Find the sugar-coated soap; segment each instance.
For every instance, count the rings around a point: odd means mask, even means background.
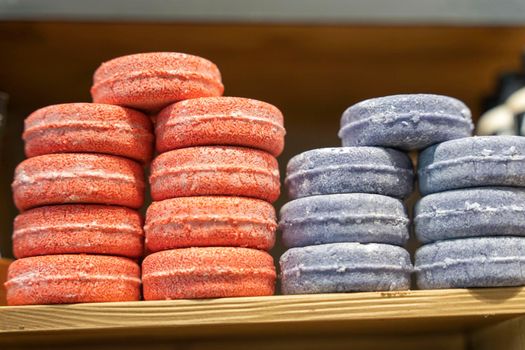
[[[403,94],[369,99],[358,103],[348,108],[342,115],[339,136],[342,140],[343,146],[376,146],[397,148],[405,150],[419,150],[440,142],[470,136],[473,130],[473,125],[470,111],[464,103],[452,97],[430,94]]]
[[[415,233],[419,241],[426,243],[440,240],[471,237],[504,236],[525,236],[525,188],[501,187],[480,187],[447,191],[428,195],[422,198],[415,206]]]
[[[140,269],[137,263],[127,258],[109,256],[72,254],[70,255],[48,255],[24,258],[15,261],[9,266],[6,287],[8,305],[62,304],[96,302],[137,301],[140,299]]]
[[[502,186],[525,187],[525,136],[481,136],[459,139],[445,142],[428,148],[421,153],[419,157],[418,171],[420,191],[424,195],[432,193],[464,188],[487,186]]]
[[[525,285],[525,275],[522,270],[525,259],[525,237],[483,237],[481,238],[469,238],[441,241],[424,245],[416,252],[415,267],[418,287],[422,289],[496,287],[520,286]]]
[[[94,102],[118,105],[149,111],[157,111],[172,103],[183,100],[202,97],[215,96],[221,96],[224,90],[221,80],[221,73],[215,64],[203,58],[182,53],[167,52],[146,53],[134,54],[115,58],[102,64],[94,73],[94,80],[91,92]]]
[[[142,269],[144,300],[182,299],[193,299],[250,296],[265,296],[274,294],[276,275],[273,259],[268,253],[260,250],[235,247],[197,247],[162,251],[149,255],[143,262]]]
[[[69,204],[73,203],[96,204],[108,204],[124,206],[132,208],[138,208],[143,204],[144,196],[144,176],[142,166],[137,162],[124,158],[115,156],[98,154],[72,153],[70,154],[48,154],[27,159],[18,165],[15,171],[15,177],[12,186],[15,203],[18,209],[25,210],[35,207],[53,204]]]
[[[325,148],[309,150],[293,157],[288,163],[285,183],[288,189],[288,196],[292,199],[316,195],[344,193],[375,193],[403,199],[412,193],[414,177],[412,162],[406,154],[393,149],[374,147],[342,147],[340,148]]]
[[[283,294],[307,294],[345,292],[372,291],[407,290],[410,286],[410,277],[412,269],[409,253],[403,248],[397,246],[384,244],[337,243],[293,248],[285,252],[280,259],[282,290]]]
[[[281,208],[279,225],[282,233],[283,242],[286,247],[297,247],[321,244],[343,242],[382,243],[402,245],[408,240],[409,234],[408,228],[409,220],[403,203],[398,199],[376,194],[351,193],[344,194],[321,195],[301,198],[288,202]]]
[[[195,146],[224,145],[250,147],[263,150],[277,156],[281,153],[284,147],[284,140],[285,130],[283,124],[283,115],[276,107],[268,103],[247,98],[233,97],[211,97],[186,100],[171,105],[162,110],[157,117],[156,130],[156,139],[157,151],[161,153],[174,149]]]
[[[147,250],[153,252],[177,248],[204,246],[234,246],[254,248],[265,250],[271,249],[275,242],[275,231],[277,226],[275,210],[271,204],[262,200],[243,197],[223,196],[200,196],[198,197],[180,197],[152,203],[147,212],[145,229]]]
[[[248,148],[235,147],[209,146],[207,147],[193,147],[180,149],[167,152],[160,155],[152,162],[150,180],[152,197],[156,201],[178,197],[218,195],[251,197],[273,202],[278,198],[280,191],[280,183],[277,159],[267,152]]]

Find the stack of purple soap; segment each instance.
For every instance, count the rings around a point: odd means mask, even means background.
[[[409,236],[409,221],[403,201],[413,192],[413,166],[405,150],[418,150],[443,141],[469,136],[473,128],[468,108],[458,100],[444,96],[430,95],[400,95],[367,100],[350,107],[342,114],[340,135],[344,147],[311,150],[298,155],[290,160],[287,169],[286,184],[291,201],[281,208],[280,228],[283,234],[283,242],[289,249],[280,259],[283,294],[289,294],[364,291],[403,290],[409,289],[412,266],[409,255],[404,246]]]
[[[423,151],[419,158],[419,181],[421,193],[425,195],[415,206],[415,234],[424,245],[416,252],[416,271],[418,286],[425,289],[442,288],[517,286],[525,285],[525,276],[521,270],[525,259],[525,185],[525,136],[487,136],[464,138],[435,145]]]

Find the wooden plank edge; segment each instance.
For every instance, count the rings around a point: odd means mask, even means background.
[[[436,318],[509,316],[525,314],[525,290],[521,288],[497,288],[493,289],[464,289],[358,293],[234,298],[199,300],[150,301],[132,302],[0,307],[0,333],[27,333],[40,331],[87,330],[103,329],[163,327],[192,327],[250,325],[272,325],[315,322],[333,322],[346,321],[427,319]]]

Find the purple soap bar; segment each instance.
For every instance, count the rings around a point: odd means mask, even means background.
[[[335,243],[321,245],[293,248],[284,253],[280,259],[282,286],[282,294],[308,294],[342,292],[371,291],[409,290],[412,266],[408,252],[404,248],[385,244]]]
[[[449,141],[430,147],[422,152],[419,157],[418,172],[420,190],[423,195],[455,189],[486,186],[502,186],[525,187],[525,136],[483,136],[481,137],[472,137]]]
[[[408,94],[406,95],[396,95],[370,99],[358,103],[348,108],[342,115],[339,136],[342,140],[343,146],[374,146],[391,147],[406,150],[419,150],[440,142],[470,136],[473,130],[473,124],[471,118],[471,112],[465,104],[457,99],[445,96],[429,94]]]
[[[400,200],[390,197],[374,194],[353,193],[351,194],[341,194],[323,195],[300,198],[287,203],[281,208],[279,225],[281,230],[284,244],[287,248],[341,242],[382,243],[400,245],[405,244],[409,236],[408,228],[409,220],[404,205]]]
[[[470,238],[442,241],[422,246],[416,253],[415,266],[418,287],[422,289],[493,287],[516,286],[525,285],[525,275],[522,270],[525,260],[525,237],[484,237],[482,238]]]
[[[325,194],[348,193],[375,193],[400,198],[406,198],[412,191],[414,178],[412,163],[406,154],[392,149],[375,147],[344,147],[340,148],[324,148],[307,151],[292,158],[288,163],[285,183],[288,189],[288,194],[290,199]]]
[[[422,198],[415,206],[415,233],[418,239],[424,243],[441,240],[470,237],[495,236],[525,236],[525,188],[499,187],[483,187],[448,191],[429,195]]]

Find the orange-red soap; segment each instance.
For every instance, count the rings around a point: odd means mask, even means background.
[[[182,299],[190,299],[273,295],[275,286],[276,274],[273,259],[267,252],[253,249],[234,247],[201,247],[170,250],[155,253],[146,257],[143,263],[143,291],[145,300]]]
[[[180,197],[152,203],[147,212],[145,229],[147,250],[153,252],[177,248],[205,246],[229,246],[246,247],[267,250],[271,249],[275,243],[276,217],[275,210],[270,203],[257,199],[238,197],[212,196],[203,196],[199,197]]]
[[[143,170],[140,164],[126,158],[98,154],[73,153],[69,154],[52,154],[39,156],[27,159],[18,165],[15,171],[15,178],[12,186],[15,204],[19,210],[25,210],[35,207],[53,204],[75,203],[120,205],[132,208],[138,208],[143,204],[144,196],[144,178]]]
[[[221,73],[215,64],[203,58],[182,53],[164,52],[155,52],[129,55],[116,58],[102,64],[96,71],[94,75],[94,82],[90,92],[94,102],[112,104],[150,111],[157,111],[171,103],[188,99],[213,96],[221,96],[224,90],[221,80]]]
[[[278,198],[280,191],[278,161],[269,153],[254,149],[237,147],[208,146],[210,147],[193,147],[180,149],[167,152],[160,155],[152,162],[150,180],[152,197],[156,201],[178,197],[213,195],[221,195],[251,197],[273,202]]]
[[[127,258],[108,256],[86,255],[48,255],[27,258],[16,260],[9,266],[7,283],[5,283],[8,305],[61,304],[95,302],[135,301],[140,300],[140,269],[137,263]]]
[[[276,107],[268,103],[251,99],[236,97],[209,97],[182,101],[168,106],[159,113],[155,130],[157,151],[160,153],[175,149],[194,146],[211,145],[229,145],[250,147],[263,150],[277,156],[283,151],[285,131],[283,124],[283,115]]]
[[[142,218],[138,212],[129,208],[113,206],[71,204],[69,205],[45,206],[26,211],[17,216],[14,221],[13,242],[14,255],[18,258],[41,255],[81,253],[88,254],[116,255],[137,259],[143,254],[143,239]]]
[[[153,132],[150,118],[139,112],[130,109],[112,105],[91,103],[70,103],[49,106],[40,109],[32,113],[25,121],[25,128],[23,136],[25,143],[25,152],[27,157],[53,153],[100,153],[127,157],[142,162],[150,161],[153,145]]]

